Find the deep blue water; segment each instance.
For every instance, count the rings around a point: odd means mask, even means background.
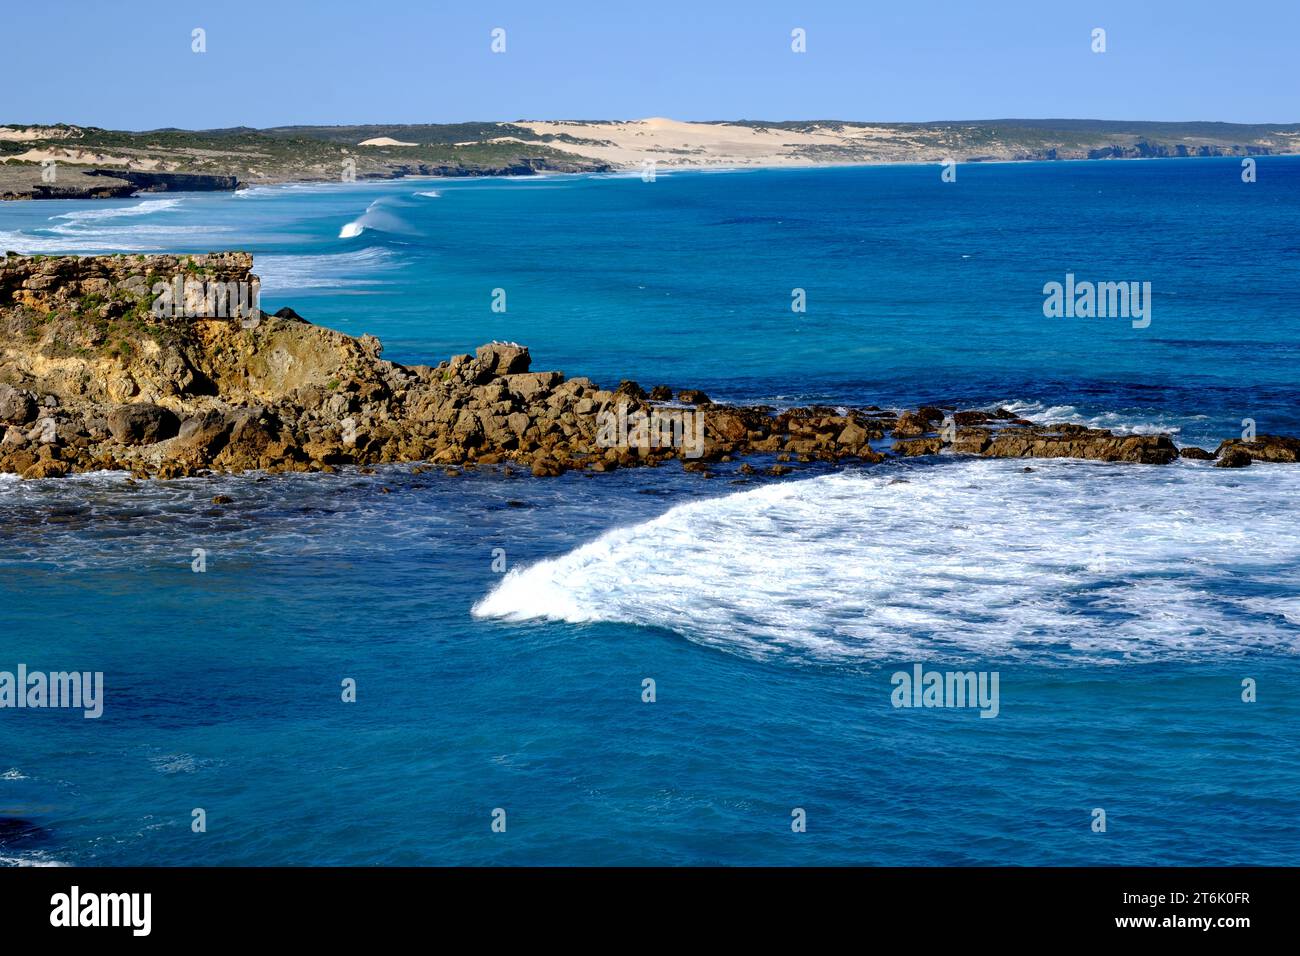
[[[129,485],[121,475],[24,484],[0,478],[0,668],[104,670],[106,714],[0,710],[0,816],[31,824],[0,848],[5,861],[105,864],[446,863],[1111,864],[1300,862],[1300,469],[1265,465],[1234,473],[1184,461],[1163,469],[1067,462],[988,462],[942,459],[742,481],[725,467],[710,481],[672,467],[545,480],[486,472],[217,479]],[[497,337],[530,344],[537,368],[698,388],[731,400],[994,404],[1121,429],[1176,428],[1176,440],[1212,446],[1254,417],[1260,430],[1300,434],[1294,371],[1300,343],[1300,159],[1263,158],[1257,184],[1241,183],[1237,161],[1208,160],[963,166],[954,185],[924,167],[587,177],[295,187],[93,203],[45,202],[0,205],[0,246],[29,252],[252,249],[269,310],[289,303],[318,324],[380,335],[395,360],[433,362]],[[999,672],[1001,713],[891,707],[891,674],[918,664]],[[1042,285],[1070,272],[1082,279],[1151,281],[1152,324],[1042,317]],[[192,808],[208,811],[208,833],[190,832]],[[340,702],[340,680],[357,680],[357,703]],[[807,290],[808,312],[790,311],[792,288]],[[493,288],[506,289],[508,312],[489,311]],[[207,573],[190,571],[192,549],[208,551]],[[493,548],[505,548],[510,575],[493,572]],[[807,833],[790,831],[794,807],[808,811]],[[1107,833],[1091,832],[1094,807],[1107,810]],[[1240,700],[1244,678],[1258,682],[1258,702]],[[489,829],[496,807],[507,810],[506,834]],[[642,679],[656,681],[657,701],[642,703]]]

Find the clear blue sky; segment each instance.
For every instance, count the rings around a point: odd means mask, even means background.
[[[828,0],[806,3],[753,0],[554,0],[538,2],[363,0],[121,0],[9,0],[0,21],[0,122],[66,122],[128,129],[564,118],[799,119],[927,120],[1023,117],[1300,122],[1300,0],[1258,0],[1241,4],[1206,0],[892,0]],[[493,27],[507,30],[507,53],[495,56],[488,48]],[[790,52],[790,30],[807,29],[808,53]],[[1090,52],[1092,28],[1107,29],[1107,53]],[[206,29],[208,53],[191,53],[191,29]]]

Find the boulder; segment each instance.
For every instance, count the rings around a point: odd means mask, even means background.
[[[1215,463],[1215,467],[1224,468],[1241,468],[1250,466],[1253,460],[1251,454],[1242,448],[1230,447],[1221,454]]]
[[[892,449],[895,454],[907,457],[939,454],[943,447],[942,439],[936,436],[894,441]]]
[[[41,459],[36,462],[22,472],[22,478],[27,479],[34,479],[57,478],[66,476],[68,472],[68,465],[61,461]]]
[[[476,358],[483,371],[498,376],[523,373],[529,370],[531,359],[528,348],[514,343],[493,342],[479,347],[476,351]]]
[[[1300,462],[1300,439],[1268,434],[1258,434],[1253,441],[1232,439],[1222,442],[1215,453],[1221,457],[1230,449],[1239,449],[1256,461],[1271,462],[1286,462],[1291,463]]]
[[[109,429],[114,439],[123,445],[134,445],[151,444],[177,436],[180,424],[176,415],[168,409],[152,404],[138,403],[120,406],[112,410],[108,417]]]
[[[219,452],[227,441],[232,424],[225,414],[217,410],[210,410],[203,413],[189,416],[180,425],[171,449],[174,456],[209,460]]]
[[[33,420],[37,413],[37,405],[35,399],[30,393],[5,384],[0,384],[0,423],[11,424],[25,424]]]
[[[559,384],[559,373],[553,372],[538,372],[534,373],[511,374],[505,377],[505,383],[510,395],[522,402],[531,402],[548,393],[555,385]]]
[[[914,412],[909,411],[902,414],[898,419],[892,433],[894,438],[908,438],[919,437],[926,434],[932,430],[929,417],[920,411]]]

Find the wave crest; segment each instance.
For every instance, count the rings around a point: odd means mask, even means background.
[[[1234,476],[1186,462],[1162,468],[1035,460],[1031,474],[1020,461],[967,461],[911,471],[887,469],[790,482],[676,507],[653,521],[612,531],[560,557],[513,570],[471,610],[476,617],[514,621],[621,622],[668,628],[701,643],[760,658],[785,653],[819,659],[897,660],[1028,659],[1050,663],[1095,663],[1200,658],[1256,650],[1295,653],[1300,645],[1292,598],[1300,589],[1300,477],[1280,466]]]

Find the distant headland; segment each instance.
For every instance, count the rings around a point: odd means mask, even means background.
[[[61,124],[0,126],[0,199],[117,198],[143,191],[231,190],[245,186],[300,181],[333,182],[413,176],[491,176],[631,170],[649,163],[661,168],[733,168],[933,162],[972,162],[1272,155],[1300,153],[1300,124],[1253,124],[1037,119],[880,123],[830,120],[689,122],[651,118],[630,121],[586,120],[238,128],[194,131],[171,129],[131,132]]]

